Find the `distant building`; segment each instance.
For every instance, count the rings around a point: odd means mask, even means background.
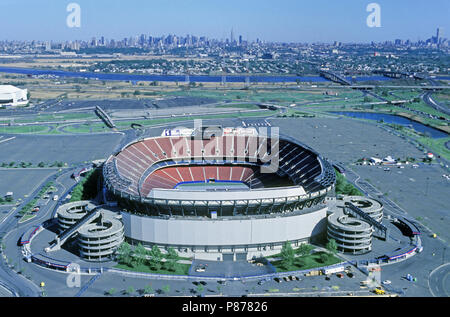
[[[0,85],[0,106],[23,106],[28,104],[28,99],[27,95],[28,93],[27,89],[20,89],[11,85]]]

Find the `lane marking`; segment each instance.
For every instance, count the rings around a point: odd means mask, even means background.
[[[5,139],[0,141],[0,143],[7,142],[7,141],[15,139],[17,137],[10,137],[12,138]]]

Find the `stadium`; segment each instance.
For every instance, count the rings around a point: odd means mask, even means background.
[[[277,253],[287,240],[294,246],[323,236],[326,232],[327,214],[328,209],[324,202],[326,195],[334,190],[335,174],[332,165],[312,149],[291,137],[265,130],[259,132],[254,128],[199,127],[192,129],[180,129],[164,130],[161,136],[137,139],[124,146],[107,159],[103,167],[103,176],[106,186],[104,193],[107,200],[119,202],[126,240],[133,244],[140,243],[147,247],[155,245],[162,248],[173,247],[180,255],[213,260],[244,260]]]

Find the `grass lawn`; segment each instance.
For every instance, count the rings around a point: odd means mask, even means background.
[[[319,267],[327,266],[335,264],[342,262],[342,260],[330,254],[326,262],[322,262],[321,258],[321,254],[326,253],[321,251],[307,256],[299,257],[296,258],[293,264],[287,267],[283,266],[281,259],[270,263],[275,267],[277,272],[283,272],[303,270]]]
[[[319,91],[295,91],[288,89],[280,91],[279,89],[269,90],[260,90],[251,88],[247,90],[210,90],[192,89],[188,91],[175,91],[167,93],[166,95],[201,97],[207,97],[219,100],[237,100],[257,102],[278,102],[293,103],[297,102],[310,101],[314,102],[337,97],[331,96],[323,95],[323,91],[330,90],[325,88]],[[346,97],[351,98],[360,95],[360,93],[341,89],[335,91],[339,93],[338,97]]]
[[[94,123],[92,124],[81,124],[71,125],[67,126],[62,129],[64,132],[71,133],[79,133],[104,132],[108,132],[111,130],[102,123]]]
[[[450,141],[450,137],[435,139],[430,138],[426,137],[420,137],[416,140],[427,147],[436,154],[439,155],[447,160],[450,160],[450,151],[445,145],[445,143]]]
[[[42,115],[37,115],[30,118],[22,119],[18,119],[14,122],[21,123],[44,122],[51,122],[68,120],[79,119],[83,119],[87,120],[90,119],[94,119],[98,118],[93,114],[87,113],[65,113],[67,114],[63,114],[53,115],[55,114],[47,115],[48,114]]]
[[[170,271],[164,268],[164,266],[159,270],[154,270],[150,267],[146,265],[140,265],[131,267],[125,264],[118,264],[113,267],[120,269],[136,272],[151,273],[156,274],[177,275],[188,275],[190,266],[192,265],[188,264],[183,264],[177,263],[175,266],[175,271]]]
[[[253,104],[234,104],[230,103],[230,104],[215,106],[215,108],[232,108],[247,109],[251,109],[251,110],[255,109],[259,109],[259,107],[257,105]]]
[[[116,125],[119,130],[124,130],[129,129],[132,123],[140,124],[146,127],[161,124],[184,121],[190,121],[196,119],[209,119],[232,118],[257,117],[258,116],[268,116],[275,113],[274,111],[264,110],[257,111],[247,112],[243,111],[241,112],[227,113],[214,115],[197,115],[186,117],[164,118],[160,119],[138,120],[117,121]],[[101,123],[94,123],[89,125],[85,124],[70,125],[63,128],[64,132],[71,133],[84,133],[107,132],[112,131]]]
[[[35,217],[36,215],[36,213],[27,213],[20,218],[18,222],[21,223],[25,222]]]
[[[45,131],[47,131],[50,129],[46,126],[43,126],[36,125],[32,126],[4,126],[0,128],[0,132],[3,133],[10,133],[14,134],[15,133],[19,134],[28,133],[41,133]]]

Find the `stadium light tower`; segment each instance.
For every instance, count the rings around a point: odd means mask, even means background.
[[[222,65],[222,74],[221,83],[222,85],[226,85],[226,73],[224,69],[224,65]]]
[[[250,79],[249,66],[249,62],[247,59],[246,64],[247,74],[245,78],[245,86],[248,87],[250,86]]]
[[[191,83],[190,82],[190,79],[188,65],[186,60],[185,67],[186,71],[185,82],[187,84]]]

